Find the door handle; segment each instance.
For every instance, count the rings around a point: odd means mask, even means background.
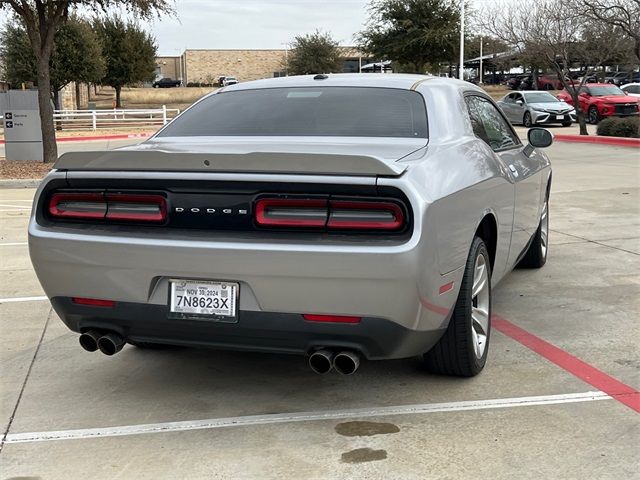
[[[512,163],[511,165],[510,163],[509,168],[515,177],[518,177],[518,172],[516,168]]]

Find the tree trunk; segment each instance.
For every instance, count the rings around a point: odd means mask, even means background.
[[[80,86],[79,82],[76,81],[75,84],[75,99],[76,109],[79,110],[81,109],[80,90]]]
[[[115,86],[116,98],[116,108],[122,108],[121,103],[121,86],[117,86],[116,88]]]
[[[51,89],[49,69],[49,57],[41,58],[37,65],[38,83],[38,100],[40,113],[43,147],[43,161],[46,163],[54,163],[57,159],[57,148],[53,117],[53,110],[51,100]]]
[[[87,84],[87,101],[90,102],[91,100],[91,85],[89,84]]]
[[[588,135],[585,117],[585,113],[581,109],[578,96],[576,89],[572,89],[572,91],[568,90],[572,98],[576,112],[577,117],[580,131],[580,135]]]

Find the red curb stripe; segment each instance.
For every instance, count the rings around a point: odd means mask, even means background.
[[[84,141],[107,140],[129,139],[142,138],[147,138],[153,135],[155,132],[140,132],[142,133],[121,134],[94,136],[63,137],[56,138],[56,142],[65,142]],[[5,139],[0,139],[0,145],[5,143]]]
[[[614,378],[550,343],[532,334],[503,318],[492,315],[492,327],[498,331],[511,338],[585,382],[604,392],[608,395],[637,412],[640,413],[640,392]]]
[[[560,134],[558,135],[554,135],[554,139],[558,141],[567,142],[584,143],[601,144],[621,146],[640,148],[640,139],[632,138],[597,136],[566,135]]]

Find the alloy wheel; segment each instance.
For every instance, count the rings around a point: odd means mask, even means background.
[[[489,322],[490,288],[490,282],[486,257],[480,253],[475,260],[472,293],[472,310],[471,315],[472,329],[471,329],[474,351],[477,359],[482,358],[487,345]]]
[[[540,228],[540,242],[542,258],[546,258],[548,246],[548,233],[549,227],[548,204],[548,200],[546,200],[543,205]]]

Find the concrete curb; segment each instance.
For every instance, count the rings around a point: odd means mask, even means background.
[[[0,182],[0,189],[7,189],[30,188],[36,188],[41,184],[42,179],[2,179]]]
[[[146,138],[151,136],[156,132],[140,132],[142,133],[120,134],[108,135],[88,136],[68,137],[64,137],[56,138],[56,143],[63,142],[78,142],[87,141],[110,140],[121,140],[125,139]],[[0,146],[6,143],[5,139],[0,139]]]
[[[554,140],[565,142],[599,144],[620,146],[640,148],[640,139],[632,138],[598,136],[566,135],[559,134],[554,136]]]

